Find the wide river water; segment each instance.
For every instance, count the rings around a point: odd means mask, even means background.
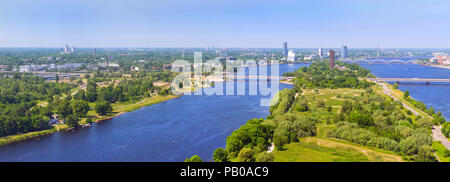
[[[110,120],[98,123],[88,128],[84,128],[71,132],[59,132],[46,136],[0,147],[0,161],[182,161],[186,158],[196,154],[206,161],[212,160],[213,151],[220,147],[225,147],[226,137],[250,119],[255,118],[265,118],[269,113],[269,107],[260,105],[260,99],[268,96],[244,94],[246,95],[222,96],[193,95],[181,97],[126,113]],[[279,66],[280,74],[293,71],[309,64],[284,64]],[[292,85],[280,84],[280,89],[292,88]],[[248,94],[248,80],[246,86]]]
[[[247,94],[238,96],[185,96],[162,103],[142,108],[138,110],[121,115],[113,119],[96,124],[89,128],[80,129],[73,132],[59,132],[46,136],[0,147],[0,161],[182,161],[186,158],[196,154],[206,161],[211,161],[214,149],[225,146],[226,137],[250,119],[255,118],[264,118],[269,114],[268,107],[260,106],[260,95],[252,96]],[[400,64],[360,64],[369,69],[378,77],[393,78],[403,77],[408,78],[450,78],[450,70],[411,64],[404,65]],[[450,84],[433,84],[429,85],[421,84],[400,84],[399,88],[404,91],[409,90],[412,97],[423,102],[427,105],[441,111],[446,119],[450,121]],[[308,64],[288,64],[280,66],[280,74],[293,71]],[[293,87],[290,85],[280,84],[280,89]]]

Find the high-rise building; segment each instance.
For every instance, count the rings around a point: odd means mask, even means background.
[[[295,62],[296,58],[296,55],[292,50],[288,52],[287,61],[290,62]]]
[[[333,69],[334,68],[335,58],[335,54],[334,50],[330,49],[329,52],[329,59],[330,69]]]
[[[347,46],[342,46],[342,58],[347,58],[348,57],[348,53]]]
[[[381,58],[380,57],[380,49],[378,44],[377,49],[377,59]]]
[[[287,42],[283,42],[283,56],[286,57],[288,56],[288,53]]]
[[[75,47],[73,45],[71,48],[71,53],[74,53],[75,49]]]
[[[64,53],[68,53],[69,52],[69,48],[67,44],[66,44],[64,48]]]
[[[323,56],[323,52],[322,48],[319,48],[318,51],[318,56],[321,57]]]

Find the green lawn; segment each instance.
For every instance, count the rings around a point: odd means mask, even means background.
[[[308,137],[303,139],[299,142],[292,143],[284,146],[285,150],[281,151],[274,150],[273,152],[275,162],[382,162],[386,161],[391,162],[399,162],[403,161],[401,156],[393,154],[377,151],[367,148],[359,146],[346,143],[343,143],[331,140],[313,137]]]

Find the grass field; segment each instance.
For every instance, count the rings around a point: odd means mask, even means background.
[[[442,145],[440,141],[433,141],[432,146],[435,151],[435,153],[439,159],[441,163],[442,162],[450,162],[450,157],[445,157],[445,153],[443,153],[447,150],[444,145]]]
[[[347,143],[342,143],[334,140],[312,137],[303,138],[300,142],[291,143],[284,146],[285,150],[281,151],[273,150],[274,160],[276,162],[403,162],[402,157],[398,155],[377,151],[367,148]]]

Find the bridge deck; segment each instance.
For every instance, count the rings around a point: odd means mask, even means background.
[[[406,82],[450,82],[450,79],[432,78],[375,78],[370,80],[378,81],[382,81],[399,82],[401,81]]]

